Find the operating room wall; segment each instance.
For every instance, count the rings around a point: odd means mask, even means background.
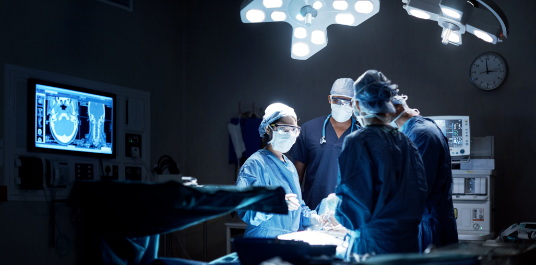
[[[180,1],[155,0],[147,1],[134,1],[134,13],[94,0],[32,0],[5,0],[0,2],[0,85],[4,84],[4,63],[42,70],[151,92],[151,165],[163,154],[171,155],[180,165],[184,164],[183,155],[183,79],[184,75],[182,5]],[[76,250],[72,244],[70,253],[56,253],[56,249],[63,250],[61,245],[53,249],[49,247],[47,206],[45,202],[30,202],[8,201],[0,204],[0,263],[8,265],[13,264],[74,264]],[[75,238],[71,217],[71,210],[63,203],[57,203],[57,220],[59,229],[74,243]],[[4,91],[0,95],[0,139],[4,139],[4,107]],[[0,172],[0,185],[4,184],[4,177],[3,168]]]
[[[197,13],[190,13],[187,30],[187,98],[192,98],[186,104],[187,111],[185,136],[187,140],[185,162],[187,174],[197,177],[201,183],[234,184],[235,167],[228,165],[228,139],[227,124],[232,117],[237,117],[240,102],[243,110],[249,110],[251,105],[264,108],[272,102],[286,103],[295,109],[300,120],[299,125],[315,117],[329,114],[330,108],[327,99],[332,83],[338,78],[347,77],[355,79],[368,69],[380,70],[400,87],[400,92],[409,96],[409,105],[420,110],[423,115],[470,115],[472,125],[472,136],[495,135],[496,183],[495,231],[499,231],[512,223],[536,220],[536,200],[531,199],[536,184],[534,160],[536,156],[536,105],[531,100],[536,97],[534,82],[536,54],[536,17],[532,15],[536,8],[536,1],[519,1],[495,0],[509,18],[510,34],[506,42],[495,45],[486,43],[470,34],[465,34],[462,46],[441,45],[441,29],[436,22],[417,19],[408,15],[399,0],[383,0],[378,14],[357,27],[333,25],[328,28],[329,43],[324,49],[306,61],[294,60],[290,58],[291,26],[285,23],[243,24],[238,13],[241,0],[217,4],[204,1],[189,1],[187,10],[203,10],[202,19],[196,19]],[[502,54],[509,64],[510,73],[505,85],[494,91],[482,91],[473,86],[469,79],[469,66],[479,54],[490,51]]]

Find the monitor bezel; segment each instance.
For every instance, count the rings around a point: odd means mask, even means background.
[[[109,158],[116,158],[117,154],[116,140],[117,110],[117,99],[116,94],[100,91],[89,89],[71,85],[59,83],[33,78],[29,78],[27,82],[28,95],[27,96],[27,132],[27,151],[32,152],[51,153],[58,154],[82,156],[88,157]],[[112,118],[112,154],[85,152],[70,150],[52,149],[35,146],[35,141],[34,137],[35,129],[35,108],[36,86],[38,84],[87,93],[102,96],[110,97],[113,99]]]
[[[469,135],[467,140],[469,140],[469,144],[467,148],[467,153],[463,154],[451,154],[449,155],[453,158],[461,158],[470,157],[471,155],[471,129],[470,116],[464,115],[448,115],[444,116],[428,116],[425,118],[429,118],[435,121],[438,120],[455,120],[459,119],[462,120],[466,119],[468,123],[469,127]],[[458,147],[455,149],[463,149],[463,147]],[[450,149],[449,152],[450,154]]]

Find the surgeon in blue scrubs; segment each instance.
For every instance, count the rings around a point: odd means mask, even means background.
[[[335,194],[340,198],[335,211],[336,219],[349,230],[348,245],[346,257],[349,261],[358,255],[370,254],[409,253],[419,251],[418,234],[427,189],[423,162],[417,149],[408,137],[389,125],[389,113],[394,113],[395,109],[391,101],[397,93],[397,86],[391,83],[380,71],[368,70],[354,83],[355,99],[353,106],[354,116],[366,127],[347,136],[343,145],[343,149],[339,158],[340,175]]]
[[[302,131],[295,144],[289,153],[292,158],[300,179],[300,184],[305,180],[303,196],[306,204],[312,209],[316,209],[319,203],[330,194],[334,192],[337,181],[338,170],[337,159],[342,149],[342,144],[346,136],[359,128],[356,122],[352,117],[351,101],[354,95],[353,86],[353,80],[349,78],[342,78],[335,81],[332,87],[328,98],[331,109],[331,114],[313,119],[303,124]]]
[[[250,211],[237,211],[240,217],[247,225],[244,237],[267,238],[275,238],[280,235],[295,232],[306,227],[323,225],[322,217],[318,216],[315,211],[310,210],[303,202],[296,169],[293,164],[284,154],[290,150],[300,132],[300,127],[297,126],[297,117],[293,109],[281,103],[274,103],[267,107],[259,131],[261,137],[267,134],[270,138],[267,147],[258,151],[248,158],[240,170],[237,181],[237,186],[243,187],[252,186],[282,186],[286,192],[285,199],[288,205],[289,212],[285,215],[271,214],[249,210]]]
[[[418,110],[410,109],[407,104],[407,96],[396,96],[393,101],[396,111],[392,116],[394,118],[391,125],[397,128],[412,140],[417,147],[421,155],[425,168],[428,189],[427,198],[421,223],[419,227],[420,252],[422,252],[429,246],[441,247],[451,244],[458,243],[458,239],[457,228],[452,198],[452,183],[451,158],[449,150],[448,141],[445,136],[433,120],[420,116]]]

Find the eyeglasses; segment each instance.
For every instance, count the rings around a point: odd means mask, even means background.
[[[347,99],[337,98],[331,98],[332,105],[333,104],[345,106],[352,106],[352,101]]]
[[[296,136],[298,136],[299,135],[301,131],[301,127],[298,126],[286,125],[271,124],[272,129],[274,132],[276,131],[281,134],[285,134],[290,133]]]

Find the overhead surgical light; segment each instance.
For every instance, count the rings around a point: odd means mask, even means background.
[[[280,8],[282,6],[283,2],[282,0],[263,0],[263,3],[264,7],[269,8]]]
[[[355,19],[353,15],[348,13],[346,14],[337,14],[335,19],[338,24],[345,25],[350,25],[354,23]]]
[[[305,28],[301,27],[298,27],[294,29],[294,36],[299,39],[302,39],[306,37],[307,35],[307,30]]]
[[[318,45],[324,44],[326,40],[325,36],[325,32],[321,30],[316,30],[312,32],[311,37],[311,42]]]
[[[261,10],[255,9],[251,9],[246,13],[246,17],[248,21],[252,23],[256,23],[261,22],[265,20],[265,13]]]
[[[501,9],[491,0],[402,0],[404,7],[410,15],[423,19],[435,20],[443,28],[442,35],[442,43],[447,44],[462,45],[462,35],[468,32],[489,43],[495,43],[504,41],[507,37],[509,25],[506,17]]]
[[[374,7],[373,3],[367,0],[358,0],[355,4],[355,9],[358,13],[367,14],[368,14],[373,11]]]
[[[410,12],[409,13],[414,16],[418,18],[425,19],[430,19],[431,17],[431,15],[426,12],[416,9],[412,9],[408,11]]]
[[[442,7],[444,8],[441,8],[444,15],[457,19],[460,19],[462,16],[462,14],[457,11],[453,9]]]
[[[292,49],[292,54],[298,57],[304,57],[308,55],[309,55],[310,52],[309,45],[305,43],[301,42],[297,42],[293,44]]]
[[[474,35],[483,40],[487,42],[492,43],[494,38],[487,33],[479,30],[474,30]]]
[[[276,11],[272,12],[271,16],[272,20],[277,21],[284,21],[286,18],[286,13],[284,12],[279,11]]]
[[[348,2],[344,0],[334,0],[333,3],[333,8],[337,10],[346,10],[348,7]]]
[[[327,46],[328,41],[327,28],[329,25],[336,24],[352,26],[357,26],[370,18],[379,12],[380,6],[380,0],[244,0],[240,11],[242,22],[247,23],[272,22],[279,22],[283,21],[291,25],[293,29],[292,34],[291,57],[295,59],[306,60]]]

